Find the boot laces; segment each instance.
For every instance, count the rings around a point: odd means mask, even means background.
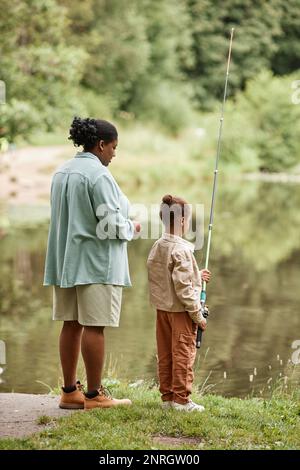
[[[102,384],[98,390],[99,394],[104,396],[109,399],[112,399],[112,396],[109,389],[108,388],[103,386]]]
[[[76,385],[77,390],[78,390],[84,393],[84,388],[83,383],[82,385],[80,381],[78,381],[77,380]]]

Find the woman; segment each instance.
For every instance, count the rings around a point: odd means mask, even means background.
[[[115,126],[105,120],[85,119],[75,117],[71,126],[69,139],[77,146],[83,146],[83,152],[78,152],[75,157],[61,166],[53,176],[51,188],[51,215],[45,271],[44,286],[53,285],[53,319],[64,321],[59,344],[64,383],[59,407],[73,409],[81,408],[90,409],[97,407],[104,408],[121,405],[131,405],[130,399],[117,400],[109,396],[101,384],[101,375],[104,359],[104,326],[118,327],[123,286],[130,286],[130,280],[127,255],[127,242],[133,238],[134,233],[140,231],[140,224],[128,219],[129,204],[107,167],[114,157],[118,141],[118,134]],[[88,391],[84,395],[80,383],[76,381],[76,372],[80,348],[85,365]]]

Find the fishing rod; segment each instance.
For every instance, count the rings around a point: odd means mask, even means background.
[[[231,32],[226,71],[224,91],[223,98],[219,128],[216,159],[214,174],[213,189],[211,203],[210,216],[209,220],[208,233],[208,237],[206,253],[205,269],[208,269],[211,242],[212,234],[213,222],[215,199],[217,188],[217,183],[218,167],[221,149],[221,141],[224,118],[224,113],[227,91],[230,64],[233,38],[234,28],[232,27]],[[206,281],[202,281],[202,288],[200,296],[200,311],[204,318],[207,318],[209,313],[207,308],[205,304],[206,302]],[[196,347],[200,349],[202,338],[202,329],[198,326],[196,342]]]

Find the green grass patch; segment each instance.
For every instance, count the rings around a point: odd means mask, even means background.
[[[129,397],[133,402],[132,407],[88,411],[90,412],[79,411],[72,413],[67,417],[59,419],[56,426],[25,439],[3,439],[0,443],[0,449],[101,449],[105,450],[118,449],[273,449],[300,449],[300,405],[298,393],[275,395],[269,399],[256,398],[242,399],[210,395],[201,396],[194,393],[192,398],[197,402],[201,402],[206,408],[205,413],[185,413],[172,410],[162,410],[157,387],[142,385],[134,388],[123,384],[117,384],[112,390],[114,397]]]
[[[38,425],[46,425],[50,424],[53,420],[54,419],[49,416],[45,415],[41,415],[37,420],[38,421],[36,421]]]

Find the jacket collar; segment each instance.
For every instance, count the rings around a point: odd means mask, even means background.
[[[90,152],[77,152],[77,155],[76,153],[75,158],[90,158],[94,160],[95,160],[102,165],[101,161],[99,160],[97,156]]]
[[[194,245],[190,242],[186,240],[179,236],[167,233],[164,233],[161,238],[167,241],[180,244],[191,250],[193,253],[194,251]]]

